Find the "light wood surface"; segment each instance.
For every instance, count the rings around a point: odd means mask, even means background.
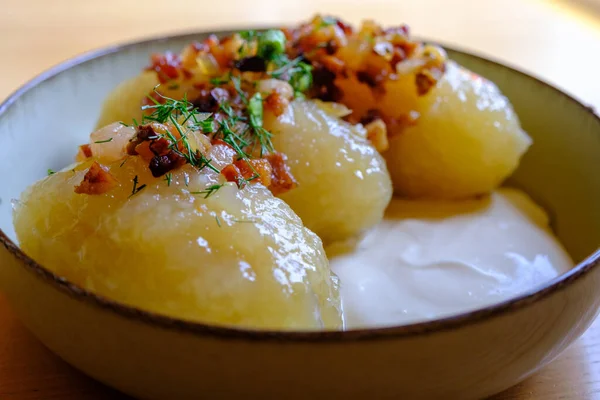
[[[364,18],[372,18],[387,24],[409,23],[416,35],[438,40],[507,62],[542,78],[567,91],[598,110],[600,106],[600,81],[598,77],[600,54],[600,0],[566,1],[518,0],[319,0],[225,0],[213,1],[189,0],[0,0],[0,49],[1,59],[0,100],[23,83],[45,69],[77,54],[107,45],[171,32],[261,24],[281,24],[308,17],[316,12],[335,14],[355,23]],[[0,295],[0,400],[67,399],[119,399],[125,397],[85,377],[50,353],[21,325]],[[600,319],[588,332],[555,361],[524,382],[495,397],[494,400],[555,399],[600,400]]]

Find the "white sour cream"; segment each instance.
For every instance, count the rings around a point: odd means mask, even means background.
[[[548,217],[525,193],[514,189],[502,188],[488,197],[458,202],[413,201],[393,198],[386,212],[385,219],[359,242],[352,246],[337,244],[327,249],[333,270],[340,277],[342,297],[347,329],[404,324],[433,319],[473,310],[511,298],[535,287],[572,268],[573,262],[550,231]]]

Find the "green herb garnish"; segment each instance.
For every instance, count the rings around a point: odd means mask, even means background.
[[[262,33],[258,36],[257,47],[257,56],[262,58],[266,60],[271,60],[285,52],[286,40],[285,34],[280,30],[276,30],[272,29],[266,31]]]
[[[153,110],[149,116],[144,116],[142,122],[145,123],[149,121],[163,124],[169,122],[176,128],[180,136],[178,140],[167,128],[166,133],[166,138],[171,142],[169,148],[174,152],[185,159],[188,163],[200,170],[207,167],[218,173],[220,171],[211,164],[211,160],[207,159],[199,150],[192,151],[188,138],[188,129],[180,124],[178,120],[182,119],[185,126],[189,120],[193,127],[201,125],[200,114],[187,99],[187,95],[181,100],[176,100],[161,94],[156,90],[158,86],[154,88],[154,93],[163,99],[165,103],[161,103],[151,96],[146,96],[155,104],[142,106],[142,110]],[[181,152],[178,147],[180,141],[185,149]]]
[[[142,184],[142,185],[138,187],[138,176],[136,175],[133,179],[133,186],[132,191],[129,197],[131,197],[136,194],[140,191],[144,189],[147,185],[146,184]]]
[[[55,171],[51,169],[47,169],[47,174],[48,176],[52,175],[56,173]]]
[[[172,172],[171,174],[170,172],[166,174],[164,179],[167,183],[168,187],[169,186],[171,185],[172,177]]]
[[[97,144],[98,144],[111,142],[113,139],[114,138],[109,138],[109,139],[98,141],[93,142]]]
[[[274,148],[271,140],[272,134],[263,127],[263,102],[262,95],[257,91],[248,102],[249,123],[260,145],[260,155],[262,158],[263,154],[273,152]]]
[[[192,194],[197,194],[202,195],[205,199],[209,197],[215,193],[225,185],[223,184],[213,184],[204,189],[205,190],[194,192],[189,192]]]

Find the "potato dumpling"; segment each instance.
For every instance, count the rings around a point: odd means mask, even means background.
[[[507,99],[493,83],[461,67],[453,62],[448,62],[445,76],[428,95],[419,99],[418,109],[421,115],[417,123],[390,139],[390,149],[384,153],[396,193],[411,197],[450,199],[467,197],[488,192],[496,187],[516,169],[520,159],[532,142],[529,137],[521,128],[518,118]]]
[[[439,46],[416,44],[412,55],[391,68],[385,57],[378,57],[372,46],[362,38],[349,41],[348,45],[339,49],[337,56],[345,62],[346,67],[360,73],[348,74],[338,74],[335,78],[334,83],[337,88],[340,97],[335,100],[350,108],[352,112],[351,119],[358,121],[368,120],[371,115],[383,118],[388,124],[388,130],[392,135],[404,126],[413,122],[417,115],[415,111],[419,105],[419,99],[426,94],[443,74],[444,64],[448,55]],[[378,80],[382,75],[388,78]]]
[[[116,181],[116,186],[104,194],[77,194],[74,190],[96,159],[90,159],[49,176],[30,187],[23,195],[15,212],[15,228],[22,247],[29,255],[60,276],[102,296],[150,311],[187,320],[260,329],[340,329],[342,324],[337,278],[331,273],[320,239],[303,226],[299,217],[281,200],[275,197],[261,184],[252,184],[240,189],[233,183],[228,183],[208,197],[199,192],[222,179],[216,172],[205,169],[199,172],[188,164],[175,170],[168,177],[154,178],[140,157],[130,156],[116,162],[98,158]],[[220,157],[232,157],[228,152],[214,152],[210,155],[216,163]]]
[[[134,118],[138,121],[141,121],[142,115],[141,107],[146,96],[151,93],[154,87],[159,84],[158,78],[154,72],[150,71],[145,71],[139,75],[123,82],[111,91],[104,101],[101,110],[99,118],[97,123],[97,127],[102,127],[107,125],[116,121],[121,121],[130,124]]]
[[[320,236],[325,244],[351,237],[376,224],[380,221],[392,194],[391,182],[383,159],[365,138],[366,133],[360,125],[352,125],[329,113],[315,101],[294,100],[281,116],[265,115],[265,127],[273,133],[273,144],[276,150],[287,155],[289,166],[298,183],[298,187],[280,196],[300,217],[306,226]]]

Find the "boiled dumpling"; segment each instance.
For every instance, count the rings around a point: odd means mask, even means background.
[[[15,213],[15,228],[22,247],[29,255],[58,275],[95,293],[142,309],[191,321],[264,329],[339,329],[342,325],[337,280],[330,271],[320,239],[303,226],[300,219],[285,202],[275,197],[261,184],[250,184],[241,189],[229,182],[207,197],[206,188],[223,181],[221,175],[206,168],[200,171],[187,164],[160,178],[153,178],[146,162],[136,155],[116,160],[101,155],[71,166],[36,183],[23,194]],[[105,178],[94,181],[111,187],[103,193],[91,194],[83,188],[84,176],[95,168]],[[208,155],[219,169],[231,162],[232,154],[223,146],[213,146]],[[111,133],[121,139],[134,129],[113,125],[96,134],[95,139]]]
[[[141,123],[142,113],[141,107],[146,96],[151,93],[153,89],[159,82],[154,72],[146,71],[139,75],[123,82],[111,91],[104,101],[101,110],[96,127],[102,127],[107,125],[116,121],[120,121],[131,124],[134,118]]]
[[[342,120],[314,101],[297,100],[292,102],[284,114],[275,119],[272,115],[265,119],[265,126],[273,132],[273,144],[276,150],[287,155],[289,166],[298,183],[298,187],[280,196],[300,217],[306,226],[318,234],[325,243],[346,239],[360,233],[376,224],[381,220],[386,207],[391,198],[392,190],[390,179],[383,159],[365,137],[366,133],[362,125],[353,125]]]
[[[518,118],[508,100],[493,83],[449,61],[443,78],[427,96],[419,98],[417,108],[421,115],[415,125],[408,127],[390,139],[390,149],[384,154],[396,193],[410,197],[440,198],[444,199],[463,198],[489,192],[495,188],[516,169],[521,157],[531,144],[531,139],[521,128]]]

